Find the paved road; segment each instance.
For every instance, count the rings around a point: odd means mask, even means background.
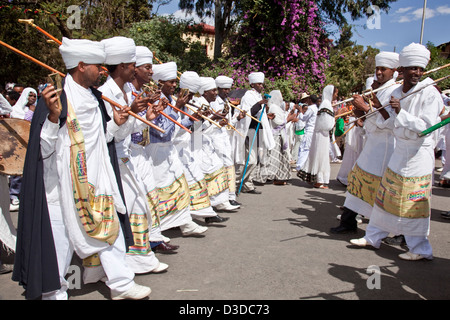
[[[384,245],[378,250],[354,248],[349,244],[349,239],[363,236],[366,225],[364,221],[356,235],[334,235],[329,233],[329,228],[337,225],[336,215],[340,213],[339,206],[343,204],[345,188],[335,180],[330,181],[330,190],[315,189],[300,180],[293,174],[291,184],[286,186],[265,185],[258,187],[262,195],[241,194],[238,199],[243,205],[239,212],[220,214],[231,218],[224,224],[211,225],[203,238],[182,237],[179,230],[171,230],[166,233],[180,248],[177,254],[169,255],[158,254],[159,260],[170,265],[167,273],[140,275],[136,276],[136,282],[152,287],[151,300],[309,300],[315,299],[324,300],[341,299],[345,300],[388,299],[421,300],[450,299],[450,221],[441,218],[440,213],[450,210],[449,189],[434,187],[433,192],[430,239],[434,252],[434,261],[404,262],[397,257],[406,248]],[[108,288],[102,283],[85,285],[69,291],[70,300],[106,300],[110,298]],[[7,275],[0,275],[0,299],[23,300],[23,289]],[[370,265],[380,269],[380,278],[375,280],[376,274],[370,272]],[[339,171],[339,164],[332,164],[332,178]],[[370,283],[379,285],[379,289],[367,287],[369,277]],[[6,262],[13,260],[2,252],[2,260]],[[78,264],[78,259],[74,258],[73,263]]]

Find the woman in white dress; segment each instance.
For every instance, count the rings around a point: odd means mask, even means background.
[[[331,102],[336,98],[338,91],[333,85],[327,85],[324,89],[322,97],[322,102],[319,108],[308,158],[306,162],[297,175],[303,180],[312,183],[317,188],[328,189],[327,184],[329,183],[330,173],[330,163],[329,154],[330,142],[329,133],[333,128],[335,124],[335,120]]]

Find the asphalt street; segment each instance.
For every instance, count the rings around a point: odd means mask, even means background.
[[[339,208],[344,202],[345,187],[335,180],[340,164],[333,164],[329,190],[316,189],[296,177],[294,172],[289,185],[281,186],[270,184],[256,187],[263,193],[259,195],[241,193],[237,200],[243,204],[239,212],[218,214],[231,219],[221,224],[210,224],[207,232],[201,237],[182,237],[180,230],[173,229],[163,233],[171,239],[171,243],[180,246],[176,254],[156,254],[160,261],[170,265],[166,273],[136,275],[135,282],[152,288],[149,300],[180,300],[184,301],[237,300],[450,300],[450,221],[442,218],[441,213],[450,210],[449,189],[433,187],[430,240],[435,258],[431,261],[404,261],[398,258],[398,254],[405,252],[408,248],[383,244],[379,250],[354,247],[349,243],[349,239],[363,237],[367,223],[364,219],[356,234],[335,235],[328,232],[330,228],[338,225],[337,215],[341,213]],[[109,290],[103,282],[94,283],[69,290],[69,300],[110,300]],[[24,300],[24,289],[11,279],[11,273],[0,275],[0,300]],[[13,262],[13,256],[2,252],[0,257],[4,263]],[[73,265],[80,265],[79,259],[74,256]],[[17,212],[12,216],[17,219]]]

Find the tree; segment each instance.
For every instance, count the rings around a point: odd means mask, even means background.
[[[430,61],[427,66],[425,70],[430,70],[450,63],[450,59],[446,58],[442,55],[442,51],[432,43],[428,42],[426,46],[430,52]],[[429,74],[429,77],[436,80],[445,76],[448,75],[448,69],[443,69]],[[443,80],[438,85],[441,90],[445,90],[450,88],[450,79]]]
[[[193,42],[188,38],[184,38],[183,36],[191,22],[178,20],[171,16],[169,17],[155,17],[150,20],[133,23],[130,27],[122,32],[124,36],[132,37],[137,45],[147,46],[155,55],[154,63],[172,61],[176,62],[179,72],[186,70],[200,70],[207,66],[210,62],[202,45],[198,42]]]
[[[326,71],[326,84],[332,84],[339,89],[339,94],[345,97],[349,96],[355,92],[362,92],[365,88],[365,84],[367,77],[374,74],[375,70],[375,56],[380,50],[368,46],[366,51],[362,45],[347,46],[341,50],[334,48],[331,50],[330,55],[329,66]]]
[[[315,1],[320,9],[321,16],[323,20],[328,21],[335,24],[340,27],[344,26],[348,24],[345,14],[349,13],[352,20],[356,20],[365,16],[369,17],[372,13],[367,10],[370,6],[377,6],[381,10],[388,12],[390,8],[390,4],[398,0],[354,0],[350,1],[346,0],[319,0]]]
[[[185,10],[189,13],[191,13],[195,10],[196,14],[201,18],[214,16],[215,24],[215,34],[214,57],[216,60],[222,56],[222,46],[224,42],[229,35],[239,18],[239,1],[227,0],[201,0],[197,1],[193,0],[180,0],[179,5],[180,9]]]

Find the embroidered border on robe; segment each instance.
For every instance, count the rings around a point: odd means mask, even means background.
[[[349,172],[348,177],[347,191],[352,195],[369,204],[373,206],[375,201],[376,195],[381,182],[381,177],[372,174],[365,171],[359,167],[356,163],[351,171]]]
[[[404,177],[394,172],[388,167],[385,172],[378,190],[375,202],[380,208],[389,213],[400,217],[409,218],[425,218],[429,217],[431,208],[430,199],[431,201],[432,179],[432,174],[418,177]]]
[[[179,178],[175,180],[172,184],[166,187],[158,189],[159,197],[159,214],[160,220],[163,220],[164,218],[173,214],[188,207],[190,203],[189,188],[184,173]]]
[[[207,185],[208,193],[210,197],[218,194],[229,188],[228,181],[227,173],[225,167],[223,167],[210,174],[205,174],[205,178]]]
[[[151,250],[148,235],[149,237],[149,227],[146,213],[131,213],[129,216],[130,224],[133,236],[134,241],[134,245],[129,247],[127,254],[132,254],[147,255]]]
[[[101,194],[96,196],[95,186],[88,182],[87,171],[87,166],[84,136],[73,108],[68,100],[68,112],[67,116],[68,134],[71,142],[70,149],[70,172],[72,181],[73,195],[77,213],[85,231],[92,238],[112,244],[114,243],[119,234],[120,223],[115,211],[113,196]]]
[[[190,192],[190,208],[195,211],[203,209],[211,206],[210,200],[207,188],[207,184],[205,179],[202,179],[202,180],[194,183],[189,186]]]
[[[236,179],[235,166],[233,165],[225,168],[227,172],[228,183],[230,192],[232,193],[236,192]]]
[[[146,195],[148,204],[150,208],[151,212],[152,224],[152,228],[155,228],[160,226],[159,207],[159,196],[158,189],[156,188],[151,191],[149,191]]]

